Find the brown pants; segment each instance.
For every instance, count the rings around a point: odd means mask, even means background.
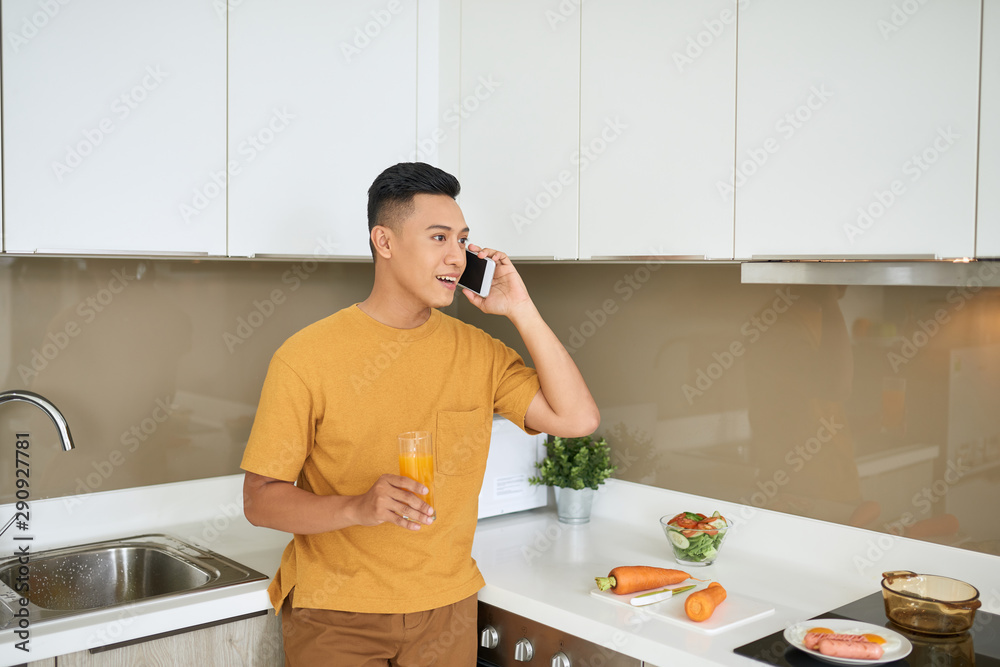
[[[360,613],[318,609],[293,608],[291,593],[282,606],[282,631],[287,667],[475,667],[477,653],[477,596],[473,595],[452,605],[426,611],[403,614]]]

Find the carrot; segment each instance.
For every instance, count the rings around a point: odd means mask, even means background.
[[[681,583],[691,577],[683,571],[649,566],[622,566],[612,569],[608,576],[595,578],[599,589],[603,591],[609,589],[613,592],[620,595]]]
[[[706,589],[692,593],[686,598],[684,607],[687,615],[691,620],[698,622],[704,621],[711,617],[717,606],[723,602],[726,598],[727,594],[724,588],[716,582],[712,582]]]

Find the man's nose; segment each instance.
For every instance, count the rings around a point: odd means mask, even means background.
[[[446,260],[449,264],[464,268],[465,262],[465,246],[458,241],[456,241],[449,245],[449,249]]]

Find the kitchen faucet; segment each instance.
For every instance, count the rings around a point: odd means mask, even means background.
[[[10,401],[21,401],[33,404],[47,414],[56,426],[64,451],[69,451],[75,447],[66,419],[54,404],[42,396],[33,392],[21,390],[0,391],[0,405]]]

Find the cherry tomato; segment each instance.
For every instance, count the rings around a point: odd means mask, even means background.
[[[704,531],[705,535],[713,536],[717,534],[718,530],[714,526],[707,522],[699,522],[697,525],[698,529]]]

